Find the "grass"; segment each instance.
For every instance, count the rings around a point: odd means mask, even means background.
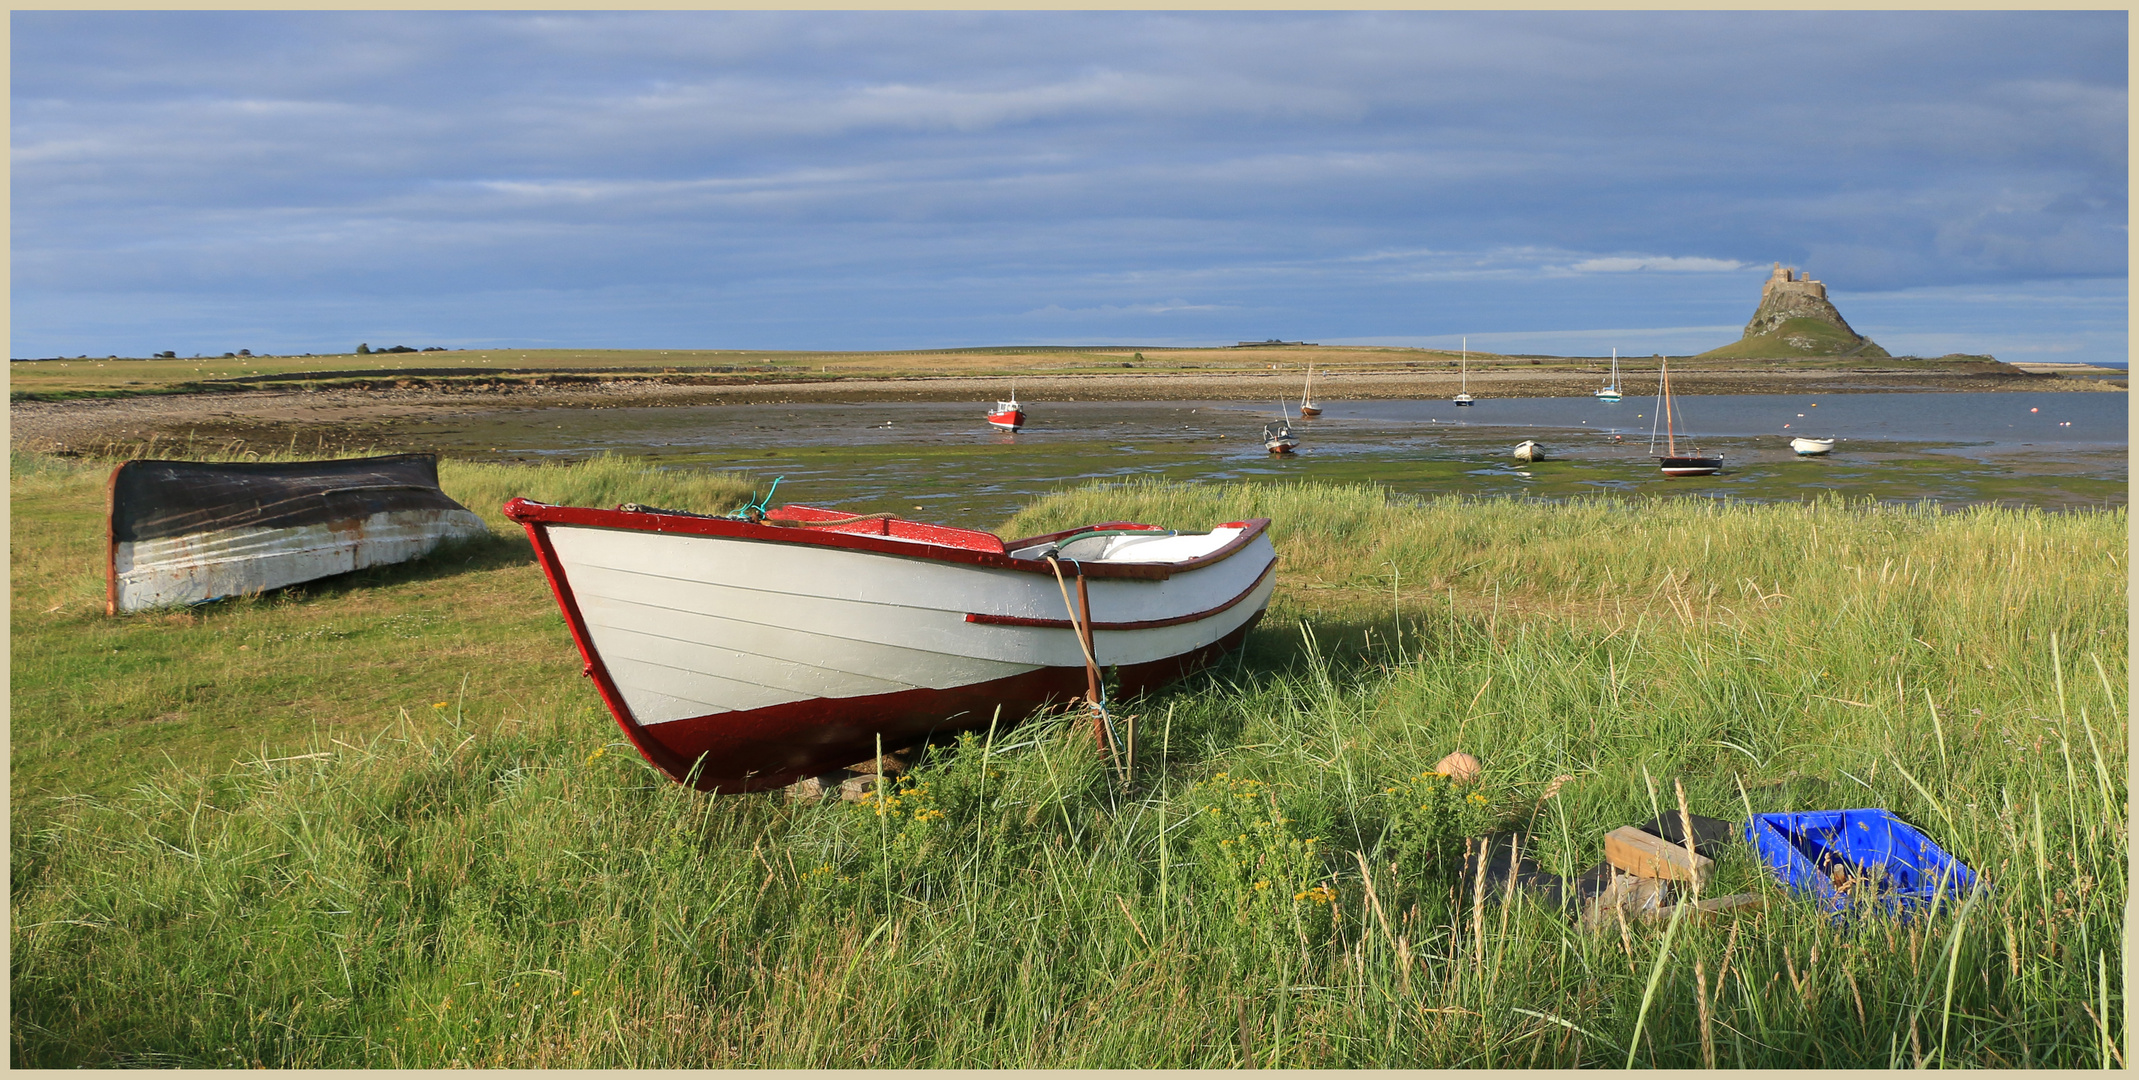
[[[1855,336],[1841,327],[1822,319],[1807,317],[1790,318],[1772,330],[1699,354],[1696,360],[1846,356],[1862,362],[1888,359],[1888,355],[1883,348]]]
[[[86,357],[21,360],[10,363],[11,398],[20,401],[275,389],[367,389],[587,382],[626,379],[717,379],[724,382],[791,382],[822,378],[1048,375],[1123,371],[1266,371],[1274,364],[1301,371],[1310,361],[1323,370],[1397,370],[1456,359],[1444,351],[1389,347],[1299,347],[1243,350],[1220,348],[1014,346],[894,351],[655,350],[643,349],[501,349],[358,355],[155,358]],[[1471,362],[1482,367],[1518,362],[1506,357],[1473,352]]]
[[[484,723],[554,697],[575,700],[579,685],[555,679],[576,656],[523,532],[499,511],[512,495],[583,505],[611,505],[627,500],[712,512],[731,510],[747,495],[749,485],[725,473],[654,470],[610,457],[567,466],[517,467],[441,461],[443,490],[484,518],[492,537],[441,549],[425,559],[363,571],[256,597],[113,619],[104,615],[103,520],[109,464],[20,454],[12,456],[12,777],[15,818],[52,795],[113,795],[137,782],[142,768],[165,764],[225,768],[238,756],[320,735],[339,736],[401,710],[429,714],[434,703],[474,695],[499,706],[477,710]]]
[[[1124,706],[1139,716],[1136,780],[1117,785],[1078,724],[1053,721],[967,738],[874,805],[790,803],[775,795],[706,798],[663,780],[633,754],[578,680],[561,625],[501,625],[505,601],[434,609],[475,653],[433,658],[439,636],[397,646],[431,679],[334,730],[224,743],[243,763],[143,770],[91,794],[25,784],[27,694],[63,670],[86,689],[116,679],[87,621],[46,639],[72,666],[27,670],[17,629],[12,1024],[15,1065],[524,1066],[1403,1066],[2090,1067],[2123,1063],[2122,912],[2127,900],[2125,513],[1907,509],[1831,501],[1800,505],[1389,498],[1373,487],[1140,484],[1072,489],[1038,501],[1006,533],[1120,516],[1186,527],[1270,515],[1281,556],[1280,598],[1242,656],[1171,691]],[[1875,918],[1840,926],[1770,886],[1741,850],[1725,857],[1715,888],[1774,892],[1764,914],[1587,935],[1523,894],[1486,898],[1455,878],[1466,834],[1514,827],[1547,869],[1572,874],[1598,859],[1603,832],[1673,805],[1678,779],[1695,814],[1884,805],[1923,827],[1992,885],[1909,924]],[[362,591],[390,614],[443,584],[457,594],[519,574],[539,609],[539,575],[523,564],[374,580],[344,592],[214,611],[159,633],[205,640],[242,619],[295,628]],[[23,508],[67,491],[67,467],[17,461],[16,625],[30,593],[64,586],[65,561],[27,562]],[[1486,762],[1480,795],[1430,826],[1413,807],[1449,797],[1420,772],[1459,746]],[[342,661],[321,643],[278,642],[274,666],[318,675]],[[266,715],[277,683],[258,665],[225,689]],[[487,650],[539,637],[510,684]],[[175,664],[129,671],[152,686],[187,678]],[[160,738],[135,722],[127,760]]]
[[[1435,371],[1457,365],[1457,351],[1376,346],[1323,346],[1268,348],[1183,348],[1126,346],[1014,346],[892,351],[836,351],[585,349],[484,349],[394,354],[172,358],[55,358],[13,361],[9,367],[11,400],[44,401],[182,393],[234,393],[257,389],[389,390],[413,387],[465,389],[505,385],[548,385],[637,380],[737,383],[956,376],[998,378],[1123,372],[1268,373],[1272,368],[1301,375],[1310,363],[1321,373]],[[1517,357],[1474,351],[1467,355],[1473,371],[1505,370],[1602,372],[1604,357]],[[1761,370],[1760,365],[1709,362],[1713,358],[1798,357],[1803,351],[1783,345],[1746,352],[1732,344],[1687,362],[1686,370]],[[1981,357],[1970,363],[1916,361],[1903,366],[1966,375],[2010,369]]]

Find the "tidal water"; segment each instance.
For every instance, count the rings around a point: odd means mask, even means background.
[[[784,476],[779,501],[804,501],[988,527],[1037,495],[1069,483],[1150,475],[1201,481],[1317,480],[1376,483],[1405,494],[1500,494],[1558,498],[1598,492],[1789,500],[1826,492],[1891,501],[2078,507],[2126,503],[2129,401],[2124,393],[1883,394],[1702,396],[1678,399],[1679,440],[1725,456],[1725,472],[1713,478],[1665,480],[1648,450],[1656,399],[1633,394],[1614,404],[1587,398],[1488,398],[1467,409],[1443,400],[1325,401],[1323,416],[1293,422],[1304,446],[1294,458],[1272,458],[1259,445],[1260,425],[1278,414],[1277,402],[1026,402],[1031,425],[1017,434],[994,431],[981,419],[987,402],[810,404],[530,410],[424,424],[410,435],[455,456],[528,460],[575,458],[606,451],[651,459],[671,467],[741,469],[765,482]],[[1799,434],[1839,440],[1828,457],[1797,458],[1787,440]],[[1544,444],[1549,460],[1519,467],[1508,452],[1526,438]]]

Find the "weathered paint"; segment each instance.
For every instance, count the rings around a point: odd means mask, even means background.
[[[421,557],[448,540],[482,536],[487,530],[478,516],[464,510],[405,510],[289,528],[231,528],[113,545],[113,606],[123,612],[251,594],[351,571]]]
[[[425,555],[445,541],[485,535],[482,521],[439,490],[435,455],[411,454],[321,461],[216,463],[139,460],[124,462],[112,472],[107,527],[107,612],[117,613],[253,593]]]

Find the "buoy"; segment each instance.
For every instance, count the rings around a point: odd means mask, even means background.
[[[2039,412],[2038,408],[2031,407],[2030,412],[2035,413]]]

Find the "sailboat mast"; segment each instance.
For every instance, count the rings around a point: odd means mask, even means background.
[[[1460,382],[1459,392],[1467,393],[1467,335],[1461,339],[1461,351],[1459,361],[1459,372]]]
[[[1673,419],[1673,403],[1668,378],[1668,360],[1664,360],[1663,369],[1665,415],[1667,442],[1667,454],[1676,458],[1675,441],[1675,433]]]

